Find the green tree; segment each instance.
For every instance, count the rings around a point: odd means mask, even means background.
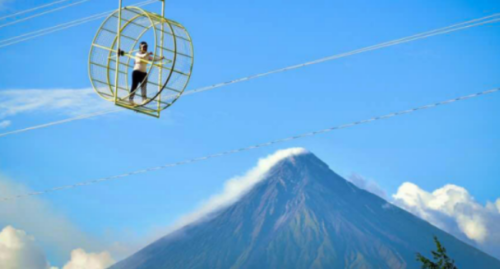
[[[436,245],[437,249],[436,251],[431,251],[434,261],[432,261],[419,253],[417,253],[417,261],[422,262],[422,269],[459,269],[454,265],[454,261],[446,254],[446,250],[440,242],[436,236],[434,236],[434,241]]]

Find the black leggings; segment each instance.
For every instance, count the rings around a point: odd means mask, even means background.
[[[134,70],[132,76],[132,84],[131,93],[129,99],[132,100],[134,99],[137,87],[140,85],[141,87],[141,94],[143,99],[147,99],[147,73],[139,71],[140,70]]]

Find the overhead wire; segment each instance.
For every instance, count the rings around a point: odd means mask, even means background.
[[[60,1],[55,1],[50,3],[39,6],[21,11],[11,14],[0,17],[0,20],[3,20],[8,18],[18,16],[27,13],[31,12],[48,7],[54,5],[65,2],[69,1],[71,0],[58,0]]]
[[[270,71],[241,78],[221,83],[214,84],[209,86],[189,91],[186,93],[187,95],[210,90],[221,87],[253,79],[287,71],[304,67],[350,56],[380,49],[397,45],[444,34],[479,26],[492,23],[499,22],[500,20],[500,13],[498,13],[493,15],[481,18],[434,30],[395,40],[367,47],[344,53],[326,57],[300,64],[298,64]],[[497,17],[499,18],[484,21],[485,18]],[[468,23],[475,22],[472,24]]]
[[[6,39],[0,40],[0,48],[5,47],[19,43],[25,41],[41,36],[49,34],[58,31],[62,30],[88,22],[97,19],[101,18],[110,12],[104,12],[99,14],[68,22],[34,31],[30,32]]]
[[[185,92],[183,95],[189,95],[201,92],[207,91],[237,83],[242,82],[269,75],[287,71],[325,62],[342,58],[362,53],[410,42],[435,36],[475,27],[500,21],[500,13],[496,13],[491,15],[459,23],[414,35],[374,45],[344,53],[339,54],[326,57],[300,64],[290,66],[244,77],[220,83],[218,83]],[[0,137],[16,134],[57,125],[108,114],[118,112],[117,110],[98,113],[93,113],[44,124],[2,133],[0,133]],[[0,49],[2,46],[0,40]]]
[[[51,188],[40,191],[30,192],[9,197],[1,197],[0,201],[4,202],[34,196],[86,186],[92,185],[109,181],[116,180],[135,175],[161,170],[172,167],[194,163],[203,161],[224,156],[231,155],[242,152],[270,146],[277,144],[313,136],[320,134],[327,133],[337,130],[344,129],[368,123],[391,118],[412,113],[419,111],[470,99],[489,94],[495,93],[500,91],[500,88],[496,88],[484,91],[443,101],[396,112],[380,116],[376,116],[371,118],[331,127],[315,131],[300,134],[249,146],[217,153],[200,157],[148,168],[135,171],[93,180],[85,181],[69,185]]]
[[[70,118],[43,124],[29,127],[8,132],[2,133],[1,132],[0,137],[6,136],[33,130],[38,129],[44,128],[56,125],[58,125],[74,121],[91,118],[93,117],[100,116],[113,113],[119,112],[122,110],[105,110],[107,111],[102,111],[93,113],[85,114]]]
[[[74,27],[82,24],[97,20],[108,16],[112,12],[116,10],[111,10],[83,18],[64,23],[54,26],[45,28],[27,33],[12,37],[6,39],[0,40],[0,48],[6,47],[26,41],[39,37],[44,36],[56,32]],[[151,4],[158,0],[150,0],[133,4],[139,7]]]
[[[48,14],[58,11],[74,6],[82,4],[91,0],[82,0],[77,2],[71,3],[67,5],[59,7],[43,12],[24,18],[20,19],[0,25],[0,28],[2,28],[13,25],[30,20],[31,19],[42,16]]]

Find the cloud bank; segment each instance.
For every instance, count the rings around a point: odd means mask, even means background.
[[[0,121],[0,129],[6,128],[7,127],[11,125],[11,121],[9,120],[3,120],[5,121]]]
[[[31,89],[27,90],[5,90],[0,92],[0,117],[6,117],[29,112],[40,111],[44,112],[49,111],[60,111],[66,114],[75,115],[86,113],[90,113],[99,111],[106,107],[112,107],[109,103],[102,100],[96,95],[93,89],[49,89],[45,90],[37,89]]]
[[[56,112],[60,114],[72,116],[93,113],[112,108],[112,103],[101,100],[92,89],[49,89],[45,90],[35,89],[29,89],[27,90],[5,90],[0,92],[0,120],[21,114],[37,112]]]
[[[50,245],[60,255],[68,255],[71,250],[82,247],[89,249],[98,249],[101,243],[89,236],[83,232],[63,215],[59,213],[43,199],[39,197],[32,197],[28,199],[18,199],[0,203],[0,228],[12,225],[19,229],[26,231],[35,236],[38,240],[46,245]],[[31,190],[20,184],[11,181],[0,174],[0,197],[11,197],[21,193],[31,192]]]
[[[387,200],[388,198],[386,193],[374,180],[370,180],[366,179],[360,175],[356,174],[352,174],[348,179],[350,182],[357,186],[357,187],[372,193],[382,198]]]
[[[24,231],[16,229],[11,226],[6,226],[0,233],[0,265],[2,269],[59,269],[56,267],[51,267],[43,251],[37,244],[35,238]],[[96,253],[88,253],[81,249],[76,249],[71,252],[71,258],[62,269],[105,269],[115,263],[108,252]]]
[[[476,246],[500,258],[500,198],[494,203],[489,202],[484,206],[478,203],[469,193],[465,188],[450,184],[430,192],[425,191],[418,186],[410,182],[406,182],[399,187],[396,194],[392,196],[394,200],[393,203],[406,210],[440,228],[460,238],[465,238],[476,243]]]
[[[34,238],[28,235],[23,230],[17,230],[10,226],[6,226],[0,233],[0,264],[2,269],[47,269],[51,268],[42,251],[37,245]]]
[[[497,207],[492,205],[484,206],[476,202],[466,189],[458,186],[449,184],[430,193],[420,188],[412,183],[406,182],[399,187],[397,194],[393,194],[394,203],[423,218],[441,226],[446,226],[447,221],[443,220],[443,217],[450,218],[455,222],[459,230],[470,239],[479,243],[483,243],[495,239],[499,240],[500,230],[500,212]]]
[[[478,203],[470,193],[464,188],[453,184],[449,184],[430,192],[424,190],[414,183],[409,182],[405,182],[398,188],[397,192],[390,197],[387,196],[385,191],[373,180],[368,180],[357,174],[353,174],[348,180],[360,188],[379,196],[388,201],[384,208],[389,208],[390,206],[395,205],[427,221],[433,225],[478,248],[500,259],[500,197],[494,202],[488,202],[484,205]]]
[[[71,260],[61,269],[105,269],[115,263],[115,262],[108,252],[94,253],[88,253],[84,251],[86,250],[81,249],[77,249],[72,251],[71,256]]]

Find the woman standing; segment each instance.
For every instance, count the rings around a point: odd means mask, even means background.
[[[143,104],[148,101],[147,96],[147,74],[148,76],[147,69],[148,63],[155,61],[160,61],[164,59],[163,57],[156,59],[153,58],[153,53],[148,51],[148,44],[144,41],[140,43],[140,50],[135,54],[135,58],[133,71],[132,76],[132,87],[130,91],[129,101],[131,104],[135,104],[134,102],[135,92],[140,84]]]

